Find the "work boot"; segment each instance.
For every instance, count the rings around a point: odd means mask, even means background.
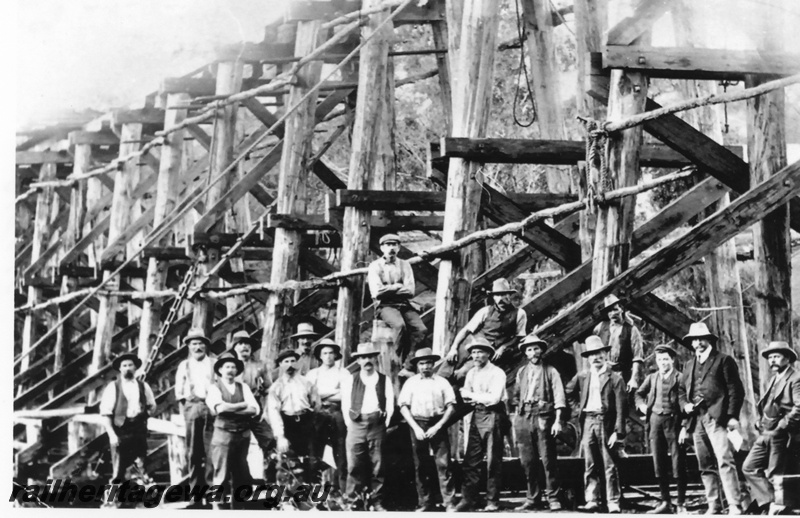
[[[537,502],[531,501],[526,500],[523,504],[520,505],[515,508],[516,511],[531,511],[541,509],[541,504]]]
[[[463,500],[455,507],[453,512],[469,512],[474,511],[474,509],[473,505],[469,502],[465,500]]]
[[[777,504],[773,502],[769,504],[767,515],[779,515],[783,513],[786,509],[786,505],[783,505]]]
[[[663,499],[660,504],[654,509],[646,512],[646,514],[673,514],[672,506],[670,502]]]
[[[611,514],[619,514],[621,513],[621,509],[619,503],[608,503],[607,508],[608,506],[608,513]]]
[[[601,505],[594,501],[589,501],[584,505],[578,506],[578,510],[582,512],[593,513],[598,513],[602,511]]]
[[[483,512],[495,512],[499,511],[499,507],[497,503],[491,502],[490,502],[484,507]]]
[[[682,515],[688,514],[688,511],[685,505],[681,503],[678,503],[675,509],[675,514]]]
[[[559,500],[554,500],[549,502],[549,510],[552,512],[564,510]]]

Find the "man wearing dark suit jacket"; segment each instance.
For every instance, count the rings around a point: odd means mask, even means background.
[[[710,332],[704,323],[693,323],[683,340],[695,350],[695,356],[684,369],[684,383],[680,392],[681,405],[685,413],[690,417],[686,432],[693,432],[695,450],[709,508],[707,514],[716,514],[721,510],[720,495],[720,481],[729,506],[729,514],[741,514],[741,496],[738,476],[733,453],[733,448],[728,438],[728,433],[739,429],[738,417],[744,400],[744,388],[734,358],[717,350],[718,337]]]
[[[678,514],[686,514],[685,502],[686,486],[685,453],[678,441],[681,425],[681,413],[679,403],[679,390],[681,374],[673,367],[677,353],[670,345],[660,345],[655,348],[655,357],[658,371],[647,376],[645,380],[636,393],[637,407],[645,416],[645,422],[649,427],[649,437],[656,475],[659,480],[661,495],[661,504],[647,514],[670,514],[674,511]],[[677,481],[678,498],[677,509],[673,510],[670,493],[669,460],[671,456],[672,475]]]
[[[767,389],[757,406],[760,419],[757,425],[760,433],[743,466],[743,472],[750,488],[751,495],[762,511],[768,510],[768,514],[776,514],[783,510],[783,506],[774,502],[774,479],[783,475],[786,469],[786,463],[789,456],[788,445],[800,439],[800,373],[791,366],[797,359],[797,355],[787,342],[778,341],[770,343],[768,347],[762,351],[762,356],[766,358],[773,375],[767,384]]]
[[[608,356],[609,346],[604,345],[600,337],[593,335],[587,338],[582,356],[589,358],[590,368],[579,373],[567,384],[566,391],[568,399],[580,401],[580,420],[582,424],[582,448],[585,459],[585,488],[586,504],[579,509],[588,512],[598,512],[602,510],[600,489],[601,475],[605,482],[607,509],[609,513],[620,513],[620,488],[615,445],[625,437],[625,418],[627,414],[627,397],[625,383],[619,373],[613,372],[608,364]]]

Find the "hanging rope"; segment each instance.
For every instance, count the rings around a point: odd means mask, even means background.
[[[520,43],[520,61],[517,78],[515,86],[515,93],[512,112],[514,123],[521,127],[529,127],[536,121],[537,115],[535,100],[530,84],[529,76],[525,59],[525,46]],[[525,85],[530,101],[532,113],[530,121],[524,123],[519,120],[518,112],[521,90],[520,81],[524,73]],[[524,41],[524,31],[522,19],[520,12],[519,1],[515,0],[516,16],[517,29],[520,42]]]
[[[607,133],[601,127],[599,121],[579,116],[578,118],[584,126],[586,133],[586,158],[587,166],[584,172],[587,188],[587,206],[593,213],[596,209],[595,196],[613,190],[613,183],[608,169],[607,154],[609,141]],[[599,172],[599,185],[594,181],[592,173],[593,169]]]

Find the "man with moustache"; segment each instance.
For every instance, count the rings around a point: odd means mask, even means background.
[[[208,389],[214,382],[213,362],[207,355],[207,349],[210,344],[202,329],[194,328],[189,331],[182,341],[189,350],[189,356],[179,364],[176,375],[175,389],[176,399],[181,405],[185,426],[185,438],[187,451],[188,479],[191,487],[201,487],[209,484],[213,477],[213,468],[210,456],[210,449],[214,420],[205,401]]]
[[[297,332],[290,338],[295,341],[298,358],[295,367],[299,374],[304,376],[312,369],[318,366],[318,362],[313,353],[311,347],[312,343],[321,336],[314,331],[314,326],[310,323],[300,323],[297,327]]]
[[[523,309],[514,308],[511,298],[516,292],[506,279],[498,279],[493,282],[492,289],[487,293],[492,297],[493,303],[480,309],[457,334],[446,356],[447,361],[452,364],[457,363],[462,345],[468,336],[481,336],[487,339],[496,351],[492,359],[492,363],[506,371],[516,366],[521,358],[521,354],[517,350],[517,345],[526,334],[527,316]],[[465,354],[463,364],[456,373],[456,379],[462,379],[473,366]]]
[[[674,367],[677,351],[668,345],[662,344],[655,347],[655,359],[659,371],[648,375],[636,393],[637,407],[645,417],[645,421],[648,425],[650,445],[653,456],[655,472],[659,482],[661,497],[661,503],[647,514],[686,514],[685,502],[686,484],[685,452],[678,440],[682,425],[679,397],[681,374]],[[677,508],[673,510],[670,493],[669,461],[671,457],[672,475],[677,480]]]
[[[462,466],[464,479],[463,484],[463,499],[455,509],[459,512],[473,511],[476,507],[478,499],[478,485],[480,474],[480,466],[485,456],[487,469],[487,488],[485,512],[494,512],[499,510],[499,499],[502,480],[501,475],[503,444],[503,435],[502,424],[507,418],[505,404],[507,400],[505,372],[490,362],[491,358],[495,357],[496,351],[486,338],[479,335],[467,349],[475,365],[467,372],[461,395],[465,403],[474,406],[474,413],[465,417],[464,428],[467,439],[466,451]]]
[[[516,404],[517,410],[514,422],[516,439],[521,463],[528,482],[526,500],[517,510],[533,510],[539,508],[542,495],[542,482],[545,482],[547,500],[551,511],[557,511],[563,509],[558,497],[559,489],[557,458],[555,439],[562,429],[561,425],[566,402],[564,388],[558,371],[550,365],[543,364],[542,356],[547,347],[546,343],[534,334],[524,338],[520,346],[528,360],[523,367],[518,370],[512,404]],[[543,468],[545,477],[544,481],[540,480],[540,464]]]
[[[270,423],[277,442],[278,451],[283,454],[292,451],[296,456],[304,458],[304,471],[306,478],[303,482],[310,483],[316,482],[317,472],[316,473],[317,462],[314,444],[315,412],[320,406],[320,399],[315,386],[299,373],[297,366],[299,355],[295,350],[285,350],[280,352],[276,360],[280,375],[269,389],[267,400],[267,411]]]
[[[147,455],[147,439],[148,431],[147,422],[149,414],[155,411],[156,405],[153,393],[149,385],[143,381],[135,379],[135,372],[142,365],[142,361],[133,353],[124,353],[115,358],[111,366],[121,374],[117,379],[106,386],[100,402],[99,413],[105,417],[105,426],[111,448],[112,470],[111,484],[121,484],[124,480],[126,469],[135,462],[144,470],[144,461]]]
[[[612,371],[608,361],[610,346],[604,345],[600,337],[592,335],[587,338],[582,356],[588,358],[590,366],[588,370],[581,371],[567,384],[566,393],[569,399],[580,401],[580,420],[582,424],[582,448],[585,459],[585,494],[586,504],[578,508],[583,512],[598,512],[602,511],[601,476],[604,480],[606,504],[608,513],[617,514],[621,512],[620,505],[621,494],[615,449],[617,442],[623,440],[625,435],[625,417],[627,413],[627,398],[624,381],[619,373]]]
[[[738,476],[731,443],[728,439],[728,432],[740,429],[738,417],[744,401],[744,389],[735,360],[716,349],[718,337],[710,332],[705,323],[693,323],[683,340],[695,350],[695,357],[689,361],[684,371],[684,381],[679,396],[685,414],[690,417],[687,428],[679,439],[685,439],[686,433],[693,432],[695,450],[708,504],[707,514],[717,514],[721,511],[720,490],[720,480],[729,508],[728,514],[741,514],[741,496]]]
[[[402,351],[406,354],[411,354],[419,348],[427,333],[427,329],[418,312],[410,303],[415,294],[415,280],[413,271],[409,262],[398,257],[400,246],[400,237],[395,234],[385,234],[379,240],[382,256],[369,265],[367,277],[369,288],[376,308],[375,315],[392,329],[398,338],[398,351]],[[406,360],[401,376],[412,376],[410,360]]]
[[[346,442],[348,471],[347,490],[347,498],[355,508],[359,506],[359,491],[364,490],[370,494],[372,509],[376,511],[386,511],[382,503],[384,495],[383,443],[386,436],[386,430],[393,414],[395,401],[392,379],[377,370],[377,362],[380,351],[372,342],[358,344],[357,352],[351,356],[359,363],[360,370],[352,375],[343,377],[342,388],[342,410],[348,430]]]
[[[398,399],[400,410],[410,427],[419,505],[418,512],[436,511],[435,494],[437,486],[434,474],[438,474],[438,488],[447,511],[453,511],[455,507],[453,500],[456,491],[451,469],[450,446],[447,424],[454,413],[456,400],[454,390],[447,380],[434,374],[434,363],[442,358],[434,354],[430,348],[424,348],[417,350],[411,361],[416,366],[417,374],[408,379],[403,386]]]
[[[627,317],[620,301],[616,296],[612,294],[605,298],[602,312],[609,317],[607,321],[600,322],[593,330],[593,334],[599,336],[603,342],[610,347],[609,358],[609,365],[611,369],[621,374],[629,392],[635,391],[641,381],[643,360],[643,341],[640,331]]]
[[[214,365],[214,370],[218,377],[217,381],[208,388],[206,402],[212,413],[216,416],[211,444],[211,456],[214,468],[213,484],[223,487],[225,493],[230,494],[231,488],[237,488],[252,483],[247,460],[250,441],[251,417],[258,414],[259,406],[248,385],[234,379],[244,371],[244,363],[233,355],[227,353],[220,356]],[[231,507],[236,503],[231,501]]]
[[[743,465],[743,471],[755,504],[758,508],[754,514],[762,514],[766,511],[771,515],[780,514],[786,507],[775,501],[775,483],[786,473],[787,461],[790,457],[789,444],[795,444],[800,438],[800,373],[792,365],[797,359],[797,353],[784,341],[773,341],[762,352],[762,356],[767,359],[772,376],[767,383],[767,389],[758,403],[759,421],[756,426],[760,432]]]
[[[320,398],[321,403],[317,416],[317,433],[316,442],[317,456],[320,458],[326,444],[331,446],[336,467],[336,471],[333,483],[333,489],[341,494],[345,493],[347,480],[347,460],[346,445],[347,429],[342,410],[342,398],[341,391],[342,381],[345,376],[350,376],[349,372],[335,363],[342,358],[340,346],[332,340],[324,337],[315,347],[314,353],[322,365],[309,371],[306,377],[311,384],[315,386]]]

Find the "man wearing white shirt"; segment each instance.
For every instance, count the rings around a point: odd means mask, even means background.
[[[111,447],[112,467],[112,484],[119,484],[123,482],[126,469],[135,462],[143,468],[143,462],[147,454],[147,423],[148,415],[155,410],[156,405],[152,391],[148,384],[134,378],[135,372],[143,363],[135,354],[127,353],[116,357],[111,365],[121,373],[117,380],[109,383],[103,393],[100,404],[100,414],[105,416],[105,425]]]
[[[357,501],[359,492],[364,489],[371,494],[372,508],[376,511],[385,511],[382,504],[384,475],[382,461],[383,454],[382,447],[386,434],[386,430],[394,412],[394,393],[391,379],[376,370],[376,362],[380,351],[370,342],[358,344],[357,352],[351,356],[359,363],[360,371],[343,378],[342,389],[342,410],[348,430],[346,443],[348,464],[347,497],[351,502]]]

